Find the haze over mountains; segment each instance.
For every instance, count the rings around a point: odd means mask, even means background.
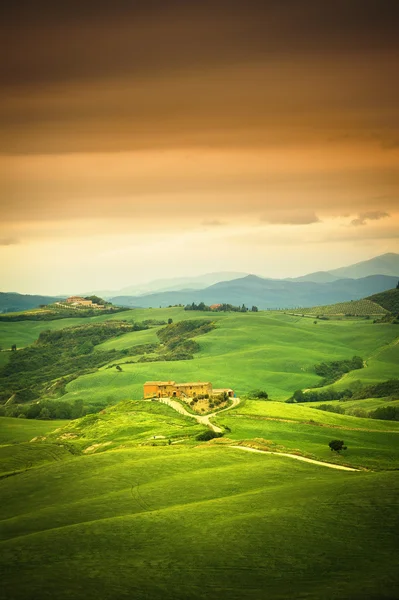
[[[368,260],[353,264],[346,267],[342,267],[328,271],[321,271],[290,279],[292,281],[330,282],[345,278],[359,279],[359,278],[377,274],[382,275],[397,276],[399,272],[399,254],[393,253],[387,253]]]
[[[159,279],[142,284],[130,285],[119,290],[97,290],[93,292],[81,294],[84,295],[90,295],[95,294],[105,298],[109,298],[116,295],[134,295],[134,296],[164,291],[190,289],[202,289],[221,281],[228,281],[244,277],[249,273],[235,272],[216,272],[198,276]]]
[[[203,302],[208,305],[216,303],[228,303],[236,305],[244,304],[247,306],[256,305],[259,309],[288,308],[322,305],[345,301],[359,299],[395,287],[399,278],[382,275],[374,275],[357,279],[341,279],[336,281],[323,283],[307,282],[296,282],[280,280],[263,279],[254,275],[249,275],[245,277],[226,282],[221,282],[201,290],[188,290],[160,292],[141,296],[118,296],[110,300],[115,304],[132,307],[164,307],[177,304],[186,304]]]
[[[138,296],[167,291],[192,290],[204,289],[218,283],[242,278],[255,273],[229,272],[216,272],[198,276],[159,279],[142,284],[135,284],[116,290],[98,290],[87,292],[81,295],[97,294],[102,297],[109,298],[123,296]],[[399,254],[389,253],[351,265],[328,271],[320,271],[293,278],[277,279],[259,275],[255,275],[260,278],[277,281],[291,281],[295,282],[306,281],[320,283],[330,282],[346,278],[356,279],[373,275],[386,275],[395,277],[399,276]]]
[[[260,277],[256,275],[236,272],[226,272],[210,273],[198,276],[156,280],[145,284],[127,286],[117,292],[96,291],[97,294],[111,300],[114,304],[129,307],[153,307],[204,302],[208,304],[219,303],[255,305],[260,309],[306,307],[358,299],[396,287],[399,276],[399,254],[389,253],[358,263],[330,271],[315,272],[300,277],[287,279],[275,279]],[[1,293],[0,298],[0,311],[24,310],[46,303],[50,303],[54,298],[47,296],[31,296]]]

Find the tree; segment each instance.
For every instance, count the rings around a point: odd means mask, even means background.
[[[11,347],[11,351],[16,351],[17,349],[16,343],[15,345],[14,343]]]
[[[262,390],[252,390],[249,395],[254,398],[261,399],[268,399],[268,394],[266,391]]]
[[[41,410],[38,417],[36,418],[40,419],[47,420],[51,418],[50,411],[49,412],[48,408],[45,407],[41,409]]]
[[[396,289],[399,289],[399,280],[396,287]]]
[[[121,369],[120,365],[116,365],[116,370],[120,372],[122,372],[122,367]]]
[[[173,323],[173,319],[171,317],[170,319],[169,317],[168,322],[169,325]]]
[[[73,405],[71,409],[71,419],[75,419],[79,418],[83,416],[83,400],[81,399],[76,399],[73,404]]]
[[[85,300],[91,300],[93,304],[102,305],[103,305],[106,303],[102,298],[95,295],[90,295],[92,296],[85,297]]]
[[[256,306],[252,306],[251,311],[254,312],[258,312],[258,307]]]
[[[304,394],[302,390],[296,390],[293,395],[293,398],[295,402],[304,402],[305,400]]]
[[[344,445],[344,441],[340,440],[333,440],[329,442],[329,446],[331,451],[334,451],[338,453],[342,450],[346,450],[348,448]]]

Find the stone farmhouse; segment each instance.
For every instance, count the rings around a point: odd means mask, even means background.
[[[72,296],[68,298],[67,298],[65,302],[69,305],[74,306],[82,306],[92,308],[104,308],[104,306],[93,303],[91,300],[87,300],[81,297],[76,296]]]
[[[230,397],[234,397],[234,393],[232,389],[213,389],[211,382],[200,382],[178,383],[174,381],[149,381],[144,384],[144,399],[155,398],[171,398],[176,397],[184,399],[185,398],[191,398],[208,394],[209,396],[222,394],[225,391]]]

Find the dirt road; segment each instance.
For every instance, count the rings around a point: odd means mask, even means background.
[[[240,402],[240,398],[233,398],[232,404],[228,407],[219,411],[210,414],[204,415],[195,415],[189,412],[178,402],[169,398],[160,398],[158,401],[168,405],[181,414],[185,416],[193,418],[199,423],[204,425],[208,427],[213,431],[217,433],[221,433],[222,429],[216,425],[215,425],[209,420],[220,414],[237,406]]]
[[[348,471],[361,471],[358,469],[344,466],[311,459],[297,455],[286,453],[275,452],[271,451],[267,451],[249,447],[243,446],[228,446],[231,448],[258,453],[265,454],[269,454],[286,457],[318,465],[334,469]]]

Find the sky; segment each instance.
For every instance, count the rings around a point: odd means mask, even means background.
[[[337,0],[328,3],[314,0],[168,0],[83,0],[64,3],[22,0],[2,4],[0,16],[0,291],[58,294],[120,288],[159,278],[197,275],[217,271],[239,271],[274,277],[286,277],[343,266],[389,252],[399,252],[399,3],[395,0]]]

